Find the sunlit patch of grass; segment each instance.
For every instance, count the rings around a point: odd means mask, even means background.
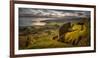
[[[73,29],[74,31],[66,33],[65,36],[64,40],[65,38],[64,42],[71,42],[69,43],[74,44],[78,46],[78,45],[81,46],[85,46],[89,45],[89,30],[90,32],[88,25],[86,24],[83,25],[83,29],[81,26],[82,25],[78,25],[76,24],[72,27],[72,31]],[[81,28],[82,28],[82,29],[81,30]],[[78,43],[78,41],[79,41],[79,42]]]

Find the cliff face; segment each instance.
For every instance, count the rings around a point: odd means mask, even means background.
[[[69,27],[66,27],[68,24],[67,25],[64,24],[65,25],[65,27],[63,25],[62,28],[60,30],[61,30],[59,34],[59,41],[64,42],[64,43],[69,43],[72,44],[73,46],[89,46],[90,45],[90,27],[89,27],[89,22],[88,21],[86,22],[86,21],[82,23],[82,22],[81,23],[80,22],[74,23],[72,22],[70,23],[70,25],[73,25]],[[68,29],[70,28],[70,31],[68,31]],[[65,30],[64,29],[65,29]],[[66,31],[67,30],[67,31]]]

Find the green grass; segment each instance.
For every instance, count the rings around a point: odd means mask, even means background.
[[[51,23],[48,23],[48,25],[42,27],[38,26],[35,27],[35,26],[28,28],[27,27],[23,28],[22,29],[19,33],[25,34],[24,33],[27,35],[19,35],[19,49],[37,49],[52,48],[56,48],[71,47],[75,47],[71,44],[69,44],[65,42],[61,42],[53,39],[53,37],[57,36],[59,33],[59,27],[64,23],[60,23],[55,22]],[[89,41],[90,39],[87,40],[87,38],[83,38],[79,43],[80,44],[76,46],[89,46]],[[78,33],[76,33],[74,37],[74,33],[72,37],[72,35],[70,36],[69,37],[73,39],[75,39],[75,38]],[[90,29],[87,23],[86,25],[88,28],[88,32],[89,34],[89,29]],[[72,29],[80,28],[79,29],[81,28],[77,26]],[[65,41],[68,41],[66,38]]]
[[[24,42],[20,45],[19,46],[20,46],[19,49],[36,49],[49,48],[60,48],[73,46],[71,44],[67,44],[62,42],[60,42],[56,40],[51,39],[58,34],[58,30],[48,30],[52,33],[50,34],[48,34],[44,32],[39,33],[41,34],[35,35],[35,36],[31,34],[26,36],[20,36],[20,39],[23,39],[19,42]],[[22,47],[21,45],[24,44],[25,45],[25,41],[27,41],[26,37],[27,38],[30,39],[28,41],[28,43],[29,41],[28,46],[26,46]]]
[[[55,40],[49,39],[46,37],[39,39],[30,47],[28,48],[30,49],[34,49],[47,48],[58,48],[71,46],[71,45],[60,42],[59,42]]]

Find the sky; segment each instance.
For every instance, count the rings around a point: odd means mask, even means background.
[[[19,8],[19,16],[28,16],[41,17],[59,17],[57,18],[61,17],[72,16],[78,16],[76,17],[81,16],[83,17],[91,14],[90,13],[89,11],[85,11],[75,10],[61,10],[47,9],[41,9],[27,8]]]
[[[67,22],[71,21],[71,20],[73,17],[75,21],[75,18],[85,17],[89,17],[90,15],[90,11],[86,11],[74,10],[63,10],[49,9],[43,9],[29,8],[19,8],[19,25],[22,26],[38,25],[46,25],[48,21],[51,22],[55,22],[53,21],[58,22]],[[79,22],[79,19],[78,20]]]

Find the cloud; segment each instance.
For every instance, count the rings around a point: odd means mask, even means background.
[[[68,12],[66,9],[66,11],[54,10],[43,9],[39,9],[25,8],[20,8],[19,11],[20,16],[30,16],[43,17],[61,17],[74,16],[87,16],[85,15],[89,13],[84,12],[80,12],[76,11],[72,12]]]

